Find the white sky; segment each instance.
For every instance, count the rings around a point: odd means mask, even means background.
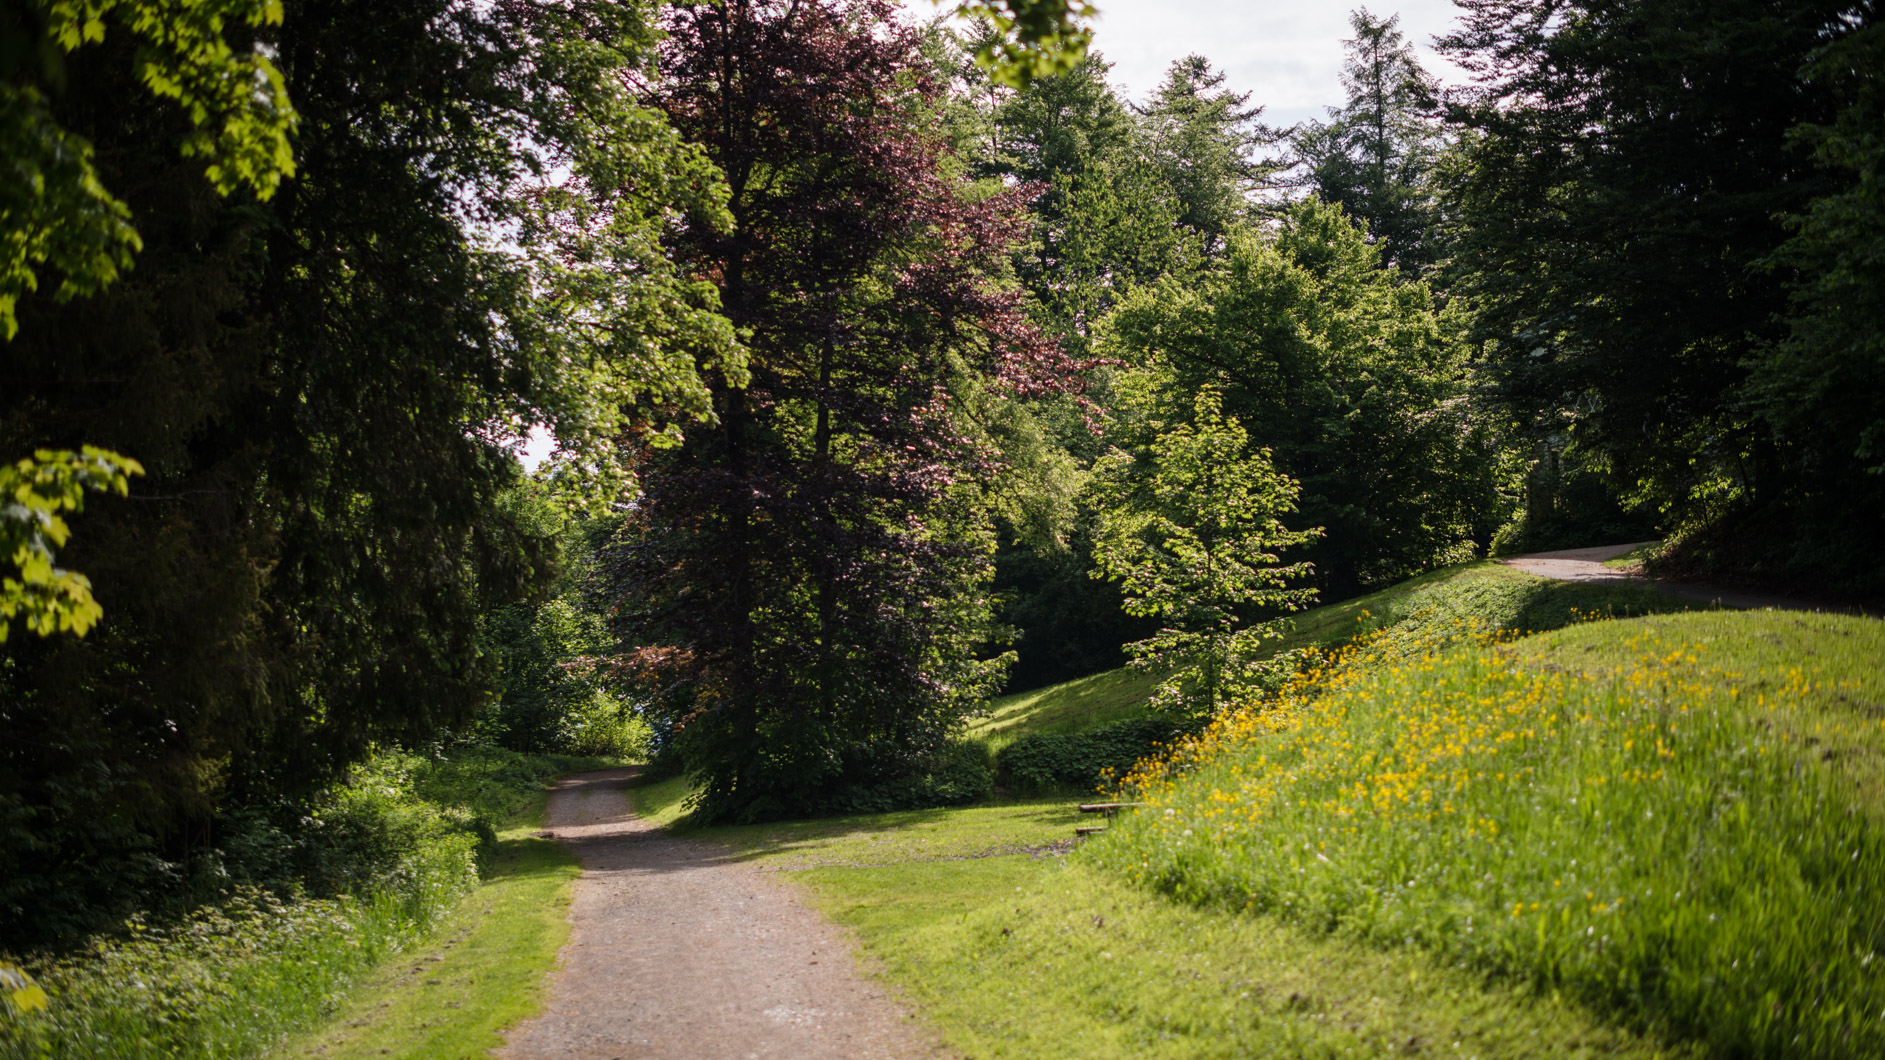
[[[1338,75],[1345,55],[1344,42],[1351,34],[1347,16],[1354,7],[1365,7],[1377,18],[1399,13],[1401,33],[1419,48],[1424,67],[1446,84],[1465,84],[1465,75],[1431,50],[1432,37],[1453,29],[1456,10],[1451,0],[1339,0],[1091,0],[1099,10],[1093,47],[1112,63],[1111,81],[1130,99],[1142,101],[1161,80],[1170,63],[1191,53],[1202,54],[1227,75],[1226,87],[1238,92],[1252,91],[1251,103],[1265,107],[1263,121],[1277,127],[1324,116],[1327,108],[1345,101]],[[930,4],[914,3],[911,13],[927,18]]]

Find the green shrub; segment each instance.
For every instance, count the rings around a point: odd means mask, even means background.
[[[222,1057],[252,1054],[323,1016],[352,979],[424,933],[478,882],[479,853],[493,846],[496,824],[512,818],[540,795],[546,779],[597,762],[470,747],[442,759],[387,752],[356,768],[347,782],[301,812],[293,829],[252,807],[223,821],[223,843],[193,861],[197,871],[235,880],[220,900],[168,920],[140,914],[74,953],[22,955],[20,962],[47,993],[49,1004],[38,1012],[0,1005],[0,1060],[48,1057]]]
[[[568,701],[557,724],[556,749],[568,754],[592,757],[619,758],[640,758],[646,755],[652,731],[647,721],[602,688],[592,688]]]
[[[1149,717],[1124,720],[1078,734],[1036,733],[1021,737],[995,754],[996,775],[1004,786],[1023,793],[1073,789],[1084,792],[1098,789],[1108,778],[1126,775],[1138,762],[1152,756],[1184,734],[1195,729],[1167,719]]]

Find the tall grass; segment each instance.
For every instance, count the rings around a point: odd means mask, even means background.
[[[1793,667],[1750,695],[1704,678],[1688,648],[1644,634],[1629,645],[1629,663],[1601,675],[1524,668],[1482,635],[1458,647],[1404,653],[1367,640],[1327,666],[1305,674],[1269,706],[1224,719],[1170,763],[1151,766],[1131,781],[1148,805],[1082,854],[1115,873],[1188,901],[1274,915],[1312,931],[1431,951],[1460,966],[1566,993],[1639,1029],[1703,1042],[1722,1055],[1826,1057],[1885,1054],[1885,837],[1874,817],[1856,812],[1845,781],[1771,719],[1813,691],[1814,674]],[[1873,731],[1840,736],[1876,738],[1877,721],[1836,722]]]

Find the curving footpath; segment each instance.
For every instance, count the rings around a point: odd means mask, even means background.
[[[860,973],[848,938],[798,901],[785,884],[715,848],[674,838],[635,816],[624,789],[638,771],[631,768],[575,775],[559,781],[549,797],[549,827],[583,864],[570,912],[574,932],[560,954],[545,1014],[511,1029],[498,1055],[513,1060],[772,1060],[857,1060],[938,1056],[942,1053],[883,990]]]
[[[1604,561],[1621,556],[1650,542],[1535,553],[1498,560],[1502,564],[1542,577],[1568,581],[1643,585],[1674,596],[1737,609],[1776,609],[1860,614],[1860,609],[1840,605],[1761,592],[1726,589],[1705,585],[1647,579],[1631,570],[1606,567]]]

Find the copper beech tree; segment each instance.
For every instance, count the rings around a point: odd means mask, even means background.
[[[976,199],[952,172],[934,120],[940,88],[923,77],[916,34],[884,0],[674,4],[651,101],[725,172],[733,226],[683,225],[668,248],[681,269],[713,281],[750,354],[745,386],[707,369],[716,422],[688,429],[679,447],[649,450],[641,469],[643,491],[609,562],[623,644],[665,691],[669,710],[657,721],[701,784],[701,811],[716,819],[751,819],[968,796],[938,779],[963,711],[997,684],[1004,660],[976,658],[988,634],[991,534],[982,495],[1008,462],[980,410],[1078,386],[1081,369],[1022,318],[1015,293],[999,281],[1011,244],[1023,234],[1026,187]]]

